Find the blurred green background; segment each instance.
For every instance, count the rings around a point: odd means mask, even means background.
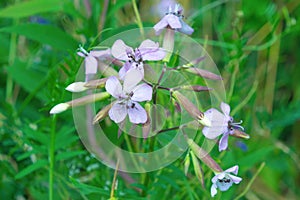
[[[160,19],[159,12],[163,5],[160,1],[134,0],[62,0],[1,0],[0,5],[0,138],[0,199],[79,199],[109,199],[114,171],[97,161],[83,146],[74,127],[71,110],[63,113],[55,118],[49,115],[49,111],[55,104],[71,100],[71,95],[63,89],[75,80],[75,76],[81,64],[81,59],[75,54],[79,43],[90,47],[119,32],[138,27],[133,5],[137,6],[144,27],[151,27]],[[231,150],[220,154],[216,152],[212,155],[225,169],[235,164],[240,166],[239,176],[243,177],[243,181],[226,192],[219,192],[215,199],[233,199],[237,197],[241,199],[299,199],[300,163],[299,157],[300,145],[299,135],[300,125],[300,49],[300,1],[294,0],[287,1],[281,0],[270,1],[254,0],[249,1],[227,0],[182,0],[178,2],[185,8],[185,19],[195,30],[191,37],[203,45],[216,63],[224,79],[227,95],[227,102],[231,105],[235,119],[243,119],[245,129],[252,139],[245,141],[230,139]],[[120,199],[210,199],[211,173],[204,165],[205,177],[205,188],[202,188],[192,169],[186,178],[183,172],[183,158],[166,167],[166,168],[146,174],[124,174],[118,177],[118,186],[113,195]],[[54,196],[48,195],[53,187]]]

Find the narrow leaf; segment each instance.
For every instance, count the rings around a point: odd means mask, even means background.
[[[39,169],[47,165],[48,163],[48,161],[44,160],[38,160],[38,161],[29,166],[22,170],[17,174],[16,174],[15,178],[18,179],[19,179]]]

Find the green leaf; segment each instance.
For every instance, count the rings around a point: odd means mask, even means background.
[[[29,68],[27,68],[27,64],[16,59],[13,65],[8,67],[7,68],[8,73],[16,83],[17,83],[24,89],[29,92],[30,92],[34,91],[38,86],[39,88],[40,83],[44,80],[45,74]],[[37,97],[42,100],[48,100],[45,94],[42,90],[37,93]]]
[[[63,9],[63,1],[57,0],[33,0],[29,1],[24,1],[11,6],[5,8],[1,10],[0,11],[0,17],[13,18],[18,18],[25,17],[33,15],[40,13],[49,12],[55,12],[59,11]]]
[[[61,153],[56,156],[56,160],[65,160],[76,156],[81,155],[85,153],[85,151],[74,151],[70,152],[65,152]]]
[[[39,169],[47,165],[48,163],[48,161],[44,160],[38,160],[38,161],[29,166],[22,170],[17,174],[16,174],[15,178],[18,179],[19,179]]]
[[[94,186],[90,186],[86,184],[81,183],[77,180],[71,177],[70,178],[70,179],[74,186],[79,190],[80,190],[80,192],[86,195],[88,194],[95,193],[101,194],[105,196],[105,197],[109,197],[109,195],[110,191],[99,188]]]
[[[51,46],[56,49],[65,50],[65,51],[69,49],[74,50],[77,46],[78,45],[77,41],[72,38],[72,37],[62,30],[54,26],[49,25],[33,24],[22,24],[14,26],[6,27],[0,29],[0,32],[13,33],[19,34],[24,36],[35,41],[39,42],[43,44],[47,44]]]

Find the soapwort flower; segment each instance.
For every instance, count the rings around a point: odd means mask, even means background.
[[[169,27],[172,29],[173,29],[185,34],[190,35],[194,32],[193,28],[192,28],[183,21],[183,8],[179,5],[181,4],[176,4],[173,9],[172,6],[169,6],[169,10],[166,14],[153,28],[154,28],[157,35],[159,35],[164,28]]]
[[[238,184],[242,181],[242,178],[235,176],[238,172],[238,166],[236,165],[228,169],[223,172],[217,172],[215,176],[212,179],[212,183],[213,183],[211,187],[211,196],[214,197],[217,193],[217,188],[221,191],[226,191],[231,187],[233,183]],[[233,173],[235,175],[233,175],[229,173]]]
[[[230,111],[230,106],[227,104],[222,102],[220,106],[221,109],[223,113],[222,113],[217,110],[213,108],[212,108],[208,110],[203,114],[211,121],[211,126],[209,127],[205,126],[202,130],[203,133],[206,138],[210,139],[214,139],[218,137],[219,135],[223,134],[219,142],[219,151],[222,151],[228,148],[228,136],[234,134],[236,129],[242,130],[243,132],[244,128],[240,125],[242,121],[238,122],[234,122],[234,119],[229,115]]]
[[[159,47],[159,43],[153,41],[148,39],[142,42],[138,48],[134,49],[126,45],[121,39],[115,41],[115,42],[112,46],[111,52],[113,56],[117,59],[121,60],[126,61],[122,68],[120,69],[119,74],[121,80],[123,80],[125,76],[126,72],[127,72],[131,69],[136,69],[140,71],[143,76],[144,74],[144,70],[143,61],[157,61],[162,60],[165,56],[166,55],[164,50],[160,48]]]
[[[117,100],[112,106],[108,113],[110,118],[116,123],[120,123],[125,119],[128,113],[130,122],[135,124],[144,123],[147,121],[147,114],[145,110],[138,102],[148,101],[152,99],[152,87],[145,83],[138,85],[137,84],[141,81],[143,77],[141,73],[137,69],[133,69],[128,71],[124,77],[123,88],[120,82],[115,76],[109,77],[106,83],[105,87],[107,92],[117,99]]]
[[[98,63],[97,59],[102,59],[107,57],[111,55],[110,50],[111,49],[101,50],[93,50],[89,52],[86,50],[81,46],[80,45],[77,51],[77,54],[80,56],[86,58],[84,59],[85,65],[85,74],[95,74],[97,73],[97,69]]]

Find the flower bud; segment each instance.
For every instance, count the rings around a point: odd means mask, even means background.
[[[187,85],[179,87],[179,89],[189,90],[197,92],[206,91],[212,90],[212,88],[209,88],[205,86],[195,85],[192,86]]]
[[[187,176],[189,165],[190,167],[190,153],[187,153],[187,154],[184,160],[184,174]]]
[[[188,113],[200,123],[204,125],[205,126],[211,126],[211,124],[210,120],[206,117],[205,116],[203,112],[202,112],[190,101],[184,95],[177,91],[174,91],[172,94],[185,109]]]
[[[86,90],[89,88],[85,87],[85,84],[87,83],[83,82],[75,82],[69,85],[65,88],[67,91],[74,92],[81,92]]]
[[[196,75],[200,76],[204,78],[215,80],[222,80],[222,77],[206,70],[192,67],[184,69],[186,71],[190,73],[192,73]]]
[[[247,139],[251,138],[250,137],[250,136],[244,132],[240,130],[236,129],[234,129],[233,134],[230,135],[238,138]]]
[[[93,124],[95,124],[99,121],[100,121],[105,118],[108,114],[109,111],[113,105],[113,104],[117,101],[113,102],[101,109],[96,115],[93,120]]]
[[[103,79],[98,79],[89,81],[85,83],[84,87],[91,89],[103,88],[104,87],[106,82],[108,78],[101,78]]]
[[[193,153],[203,162],[212,170],[215,172],[221,172],[223,171],[219,165],[215,162],[208,153],[196,144],[193,140],[188,138],[187,141]]]
[[[191,155],[194,168],[195,174],[197,178],[200,182],[203,188],[204,188],[204,177],[202,169],[200,164],[198,160],[192,150],[190,153]]]
[[[71,106],[67,103],[61,103],[56,105],[50,110],[50,114],[57,114],[63,112],[69,108]]]
[[[73,101],[65,102],[68,104],[72,106],[72,107],[79,106],[94,102],[106,99],[107,98],[111,95],[110,94],[106,92],[103,92],[99,93],[93,94],[85,96],[84,96],[80,98],[72,100]]]

